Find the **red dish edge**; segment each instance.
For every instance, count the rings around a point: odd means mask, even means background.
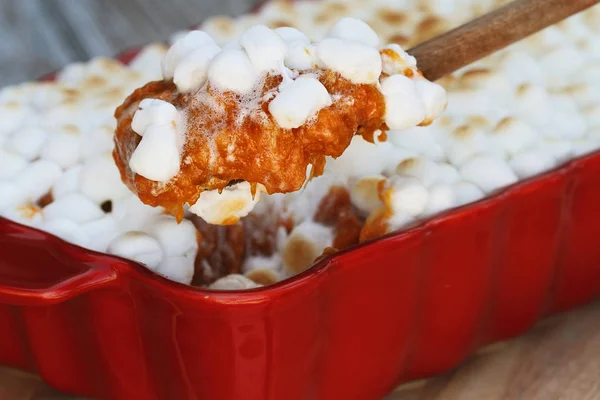
[[[589,302],[600,294],[600,211],[600,152],[570,162],[552,171],[514,185],[489,198],[439,215],[408,231],[396,233],[335,255],[297,276],[273,286],[241,292],[213,292],[168,281],[135,263],[83,249],[40,231],[0,218],[0,327],[0,363],[36,372],[59,390],[101,398],[188,399],[378,399],[402,381],[429,376],[452,368],[482,345],[516,336],[529,329],[542,317]],[[136,51],[125,52],[121,59],[128,62]]]

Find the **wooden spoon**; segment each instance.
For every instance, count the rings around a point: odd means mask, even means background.
[[[427,79],[434,81],[494,52],[507,46],[600,2],[600,0],[516,0],[496,10],[486,14],[470,22],[408,50],[418,60],[419,68]]]

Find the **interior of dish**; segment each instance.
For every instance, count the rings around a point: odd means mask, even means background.
[[[341,158],[327,160],[323,175],[312,180],[301,192],[265,196],[253,212],[234,226],[213,226],[188,213],[181,225],[161,208],[147,207],[126,189],[111,158],[115,126],[114,111],[135,88],[160,77],[160,61],[168,48],[160,43],[147,46],[127,65],[101,57],[84,64],[73,64],[58,73],[55,82],[29,83],[3,89],[0,96],[0,216],[47,231],[77,245],[135,260],[164,276],[180,282],[217,289],[244,289],[277,282],[305,270],[319,257],[390,232],[408,228],[440,212],[484,198],[513,183],[551,169],[567,161],[600,148],[600,10],[597,6],[440,81],[450,94],[446,113],[431,125],[400,132],[392,131],[370,143],[357,135]],[[223,45],[249,27],[262,22],[271,27],[294,26],[317,40],[341,17],[352,16],[366,20],[383,40],[410,47],[508,1],[445,1],[415,0],[394,4],[387,2],[356,2],[312,1],[267,3],[259,13],[236,18],[212,17],[199,26]]]

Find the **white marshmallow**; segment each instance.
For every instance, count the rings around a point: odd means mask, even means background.
[[[319,110],[332,104],[331,97],[322,83],[316,78],[309,76],[300,76],[291,83],[282,88],[280,93],[269,103],[268,108],[273,117],[282,128],[287,129],[292,129],[300,127],[309,119],[317,114]]]
[[[190,252],[195,253],[198,247],[198,243],[197,232],[192,222],[185,219],[178,223],[175,218],[169,215],[160,215],[153,219],[147,228],[147,232],[157,239],[161,245],[163,252],[166,256],[182,256]]]
[[[540,141],[538,145],[548,151],[557,162],[558,163],[562,163],[572,158],[574,154],[573,151],[573,144],[571,140],[559,139],[545,138]]]
[[[349,188],[350,197],[352,204],[362,212],[368,214],[372,212],[383,205],[378,194],[378,187],[379,183],[385,180],[385,177],[381,175],[376,175],[374,176],[366,176],[351,182]]]
[[[284,61],[286,66],[293,69],[301,70],[314,68],[318,65],[318,61],[316,51],[316,46],[313,44],[303,42],[298,40],[287,44],[288,46]]]
[[[576,139],[584,136],[588,128],[586,121],[578,111],[576,103],[571,99],[563,96],[561,97],[555,96],[552,100],[554,106],[553,112],[549,115],[549,119],[548,123],[541,132],[545,137],[554,138]]]
[[[382,71],[382,62],[378,50],[374,48],[360,43],[333,38],[329,38],[320,42],[317,46],[317,57],[323,63],[325,67],[339,73],[345,78],[355,83],[360,84],[376,83]]]
[[[206,191],[201,194],[198,200],[194,205],[190,206],[189,211],[199,216],[207,222],[211,224],[231,224],[248,215],[260,200],[262,190],[257,189],[254,198],[251,193],[251,188],[249,183],[244,181],[224,188],[220,195],[218,190]]]
[[[39,156],[39,155],[48,135],[44,130],[34,127],[26,127],[14,133],[6,143],[6,148],[19,154],[28,160],[32,160]]]
[[[302,42],[306,44],[310,43],[310,41],[306,35],[298,29],[290,27],[280,27],[273,30],[276,34],[280,36],[282,40],[288,44],[298,41]]]
[[[196,30],[187,33],[176,41],[169,49],[162,61],[162,73],[164,79],[172,79],[177,66],[183,58],[201,46],[215,44],[214,40],[205,32]]]
[[[550,152],[541,148],[534,148],[522,152],[516,155],[510,160],[509,164],[520,179],[524,179],[551,169],[556,166],[556,161]]]
[[[398,74],[386,78],[381,81],[381,91],[385,98],[386,108],[385,121],[389,128],[393,130],[401,130],[414,127],[425,120],[428,111],[417,89],[415,81],[402,75]]]
[[[221,50],[216,44],[207,44],[196,49],[182,59],[175,69],[173,80],[180,92],[190,92],[201,88],[206,83],[208,76],[208,69],[210,64],[213,59]]]
[[[283,39],[276,33],[264,25],[256,25],[249,29],[240,36],[240,44],[245,50],[253,66],[261,73],[280,69],[283,63],[286,51],[286,45]]]
[[[416,217],[422,214],[426,208],[429,196],[428,190],[418,179],[411,177],[394,176],[388,179],[382,196],[387,206],[391,209],[394,214],[406,214],[412,217]]]
[[[166,256],[156,270],[156,272],[170,280],[184,284],[191,284],[195,270],[195,259],[196,251],[191,251],[183,256]]]
[[[78,193],[71,193],[55,200],[44,208],[44,213],[47,220],[58,219],[67,219],[80,224],[101,218],[103,213],[99,206],[84,196]]]
[[[400,131],[392,131],[388,132],[388,141],[399,147],[413,150],[435,161],[442,161],[445,156],[443,148],[435,137],[432,129],[425,127],[416,127]]]
[[[526,52],[514,50],[505,52],[500,63],[500,67],[506,75],[513,85],[520,85],[526,83],[539,84],[543,84],[543,71],[536,60]]]
[[[44,144],[40,156],[41,159],[50,161],[55,163],[63,168],[67,168],[79,162],[80,158],[82,141],[82,134],[76,126],[72,125],[59,131],[51,132]]]
[[[504,118],[493,130],[488,137],[492,146],[503,151],[506,158],[511,157],[520,152],[535,145],[540,139],[538,133],[526,123],[518,119],[512,118]]]
[[[141,141],[133,153],[129,161],[129,165],[132,171],[150,180],[162,182],[167,182],[179,173],[180,167],[180,153],[177,144],[177,134],[174,127],[166,125],[151,125],[146,131]]]
[[[253,65],[244,50],[228,49],[224,49],[214,58],[209,68],[208,75],[209,81],[218,89],[224,91],[231,91],[240,94],[246,94],[254,88],[259,78],[259,73]]]
[[[33,111],[27,106],[17,102],[12,101],[10,102],[4,102],[0,103],[0,137],[10,134],[18,129],[28,121],[32,116]]]
[[[371,47],[378,47],[380,43],[380,40],[377,34],[368,24],[361,20],[347,17],[339,20],[331,29],[328,34],[329,37],[358,42]]]
[[[25,168],[27,164],[27,160],[16,153],[11,151],[4,150],[0,147],[0,179],[6,179],[12,177],[21,171]]]
[[[141,202],[138,197],[130,193],[129,195],[121,199],[112,202],[112,214],[119,225],[119,229],[123,231],[136,230],[142,230],[148,227],[152,220],[165,211],[160,207],[151,207]]]
[[[44,221],[38,228],[58,237],[70,243],[83,247],[88,247],[91,241],[91,239],[86,235],[78,224],[70,220],[64,219],[52,219],[54,220]]]
[[[14,182],[10,181],[4,181],[0,180],[0,211],[16,206],[25,201],[26,197],[20,189]]]
[[[142,137],[149,127],[155,125],[168,125],[177,124],[179,121],[178,111],[174,105],[165,101],[157,99],[146,98],[140,102],[131,122],[131,129]]]
[[[46,160],[39,160],[31,163],[22,171],[15,176],[14,180],[22,192],[32,203],[47,193],[52,187],[54,183],[61,176],[62,172],[61,168],[56,164]]]
[[[251,289],[256,288],[261,286],[242,275],[236,274],[231,274],[217,280],[208,287],[209,289],[218,290],[240,290]]]
[[[52,187],[52,195],[53,199],[57,199],[62,197],[68,194],[78,192],[80,187],[80,176],[83,165],[75,165],[64,172],[56,181]]]
[[[445,115],[453,116],[476,115],[486,115],[489,119],[493,112],[494,108],[492,101],[489,95],[482,91],[468,90],[454,90],[447,93],[447,106]]]
[[[443,184],[454,184],[460,181],[460,175],[457,169],[453,166],[449,164],[445,163],[440,163],[437,167],[437,176],[436,183]]]
[[[576,157],[582,156],[596,151],[600,148],[600,144],[598,140],[593,140],[586,138],[580,139],[573,141],[573,152]]]
[[[82,193],[95,203],[100,204],[107,200],[114,200],[125,197],[129,194],[129,190],[121,180],[119,171],[114,162],[110,153],[105,153],[86,162],[79,173],[72,173],[79,176],[79,180],[78,185]]]
[[[460,168],[460,173],[463,179],[476,185],[488,194],[500,188],[507,186],[516,182],[518,178],[506,162],[496,156],[483,155],[477,155],[467,160]]]
[[[430,216],[454,207],[456,204],[456,193],[453,185],[439,183],[432,185],[429,189],[429,195],[427,205],[423,215]]]
[[[519,88],[514,98],[514,105],[512,108],[519,117],[526,121],[538,126],[546,124],[552,113],[552,104],[545,88],[541,86],[525,84]]]
[[[162,76],[161,62],[167,51],[167,48],[161,44],[152,44],[144,47],[140,52],[129,64],[129,69],[142,73],[148,81],[160,80]]]
[[[96,129],[83,136],[81,147],[81,156],[82,160],[87,160],[101,154],[108,152],[112,152],[114,148],[114,128],[112,129],[107,126],[101,126]]]
[[[158,241],[149,235],[138,231],[131,231],[120,234],[109,243],[107,250],[109,254],[115,255],[144,264],[150,269],[155,270],[160,264],[163,259],[163,255],[161,247]]]
[[[42,210],[38,207],[34,205],[28,204],[22,204],[1,210],[0,208],[0,215],[3,217],[26,226],[34,227],[38,228],[43,223],[44,219],[44,215]]]
[[[437,182],[439,178],[438,164],[424,157],[417,157],[402,161],[396,168],[396,173],[401,176],[417,178],[424,186],[430,186]]]
[[[585,61],[583,54],[574,47],[570,46],[564,46],[555,49],[543,55],[540,60],[540,65],[546,73],[546,82],[552,87],[559,88],[566,83],[564,78],[574,75],[584,65]]]
[[[408,225],[413,224],[416,220],[416,218],[403,212],[395,212],[386,222],[388,228],[386,233],[396,231],[401,229],[405,229]]]
[[[381,56],[382,64],[382,71],[388,75],[403,74],[406,69],[416,70],[417,66],[416,58],[410,55],[406,52],[397,44],[390,44],[384,48],[384,50]]]
[[[425,106],[425,117],[426,121],[431,122],[441,114],[445,110],[447,103],[447,97],[446,92],[442,86],[424,79],[420,79],[416,81],[416,90]]]
[[[474,202],[482,199],[485,195],[481,189],[473,183],[464,181],[461,181],[454,184],[455,200],[456,206],[460,206]]]
[[[89,246],[92,250],[100,252],[106,252],[111,241],[119,235],[118,225],[112,215],[106,215],[102,218],[90,221],[81,225],[81,228],[85,235],[90,236],[90,244]]]

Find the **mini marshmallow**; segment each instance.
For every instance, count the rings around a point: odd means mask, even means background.
[[[317,57],[323,63],[325,67],[339,73],[345,78],[355,83],[360,84],[376,83],[382,71],[382,62],[378,50],[372,47],[356,42],[334,38],[329,38],[320,42],[317,46]]]
[[[598,140],[591,140],[587,138],[582,139],[573,140],[573,152],[576,157],[582,156],[598,150],[600,148],[600,144]]]
[[[585,61],[584,55],[574,47],[570,46],[564,46],[555,49],[543,55],[539,61],[541,68],[545,71],[547,84],[550,84],[551,87],[558,88],[565,83],[565,77],[574,75],[584,65]]]
[[[221,50],[216,44],[208,44],[200,47],[196,49],[182,59],[175,69],[173,80],[180,92],[190,92],[201,88],[206,82],[208,78],[208,69],[210,64],[213,59]]]
[[[67,242],[83,247],[88,247],[91,241],[91,239],[86,235],[78,224],[70,220],[64,219],[52,219],[54,220],[45,221],[40,224],[39,229],[40,229],[58,237]]]
[[[142,50],[128,65],[131,70],[142,73],[149,81],[160,80],[162,77],[162,73],[161,62],[168,49],[162,44],[152,44],[144,47]]]
[[[437,176],[436,183],[445,184],[454,184],[460,181],[460,175],[457,169],[453,166],[447,163],[440,163],[437,167]]]
[[[515,93],[513,109],[518,116],[524,120],[538,126],[546,124],[552,112],[552,104],[545,88],[541,86],[526,84],[519,87]]]
[[[156,272],[168,279],[180,283],[189,285],[192,281],[195,269],[195,258],[196,252],[195,250],[181,256],[166,256],[164,259],[156,270]]]
[[[446,92],[442,86],[424,79],[420,79],[416,81],[416,90],[425,106],[425,122],[430,123],[444,111],[447,105],[447,97]]]
[[[262,190],[257,190],[254,196],[252,196],[250,183],[244,181],[224,188],[220,194],[218,190],[206,191],[201,194],[198,200],[194,205],[190,206],[189,211],[199,216],[207,222],[211,224],[231,224],[236,223],[240,219],[248,215],[260,200]]]
[[[80,172],[72,174],[79,175],[78,185],[82,193],[95,203],[100,204],[107,200],[114,200],[125,197],[129,194],[129,190],[121,181],[119,171],[114,162],[110,153],[106,153],[91,159],[84,164]]]
[[[112,215],[105,215],[104,217],[90,221],[81,225],[82,231],[91,239],[90,244],[90,248],[95,251],[102,252],[106,252],[111,241],[119,235],[119,230],[118,225]]]
[[[58,219],[67,219],[80,224],[101,218],[103,213],[99,206],[84,196],[78,193],[71,193],[55,200],[44,208],[44,215],[47,220]]]
[[[6,148],[19,154],[26,159],[30,161],[39,156],[42,148],[48,135],[45,131],[36,127],[26,127],[14,133],[9,139],[6,144]]]
[[[311,265],[323,252],[328,247],[332,245],[334,236],[332,229],[308,220],[305,221],[294,227],[283,246],[282,253],[282,257],[284,269],[287,274],[292,275],[302,272]]]
[[[575,101],[579,107],[584,108],[587,106],[589,106],[600,103],[600,84],[593,84],[588,82],[576,85],[568,86],[567,88],[563,89],[563,93],[565,93],[571,97]]]
[[[578,112],[576,103],[572,99],[565,97],[560,97],[556,96],[552,99],[554,104],[554,111],[549,115],[549,119],[548,123],[541,132],[545,137],[554,138],[575,139],[583,137],[588,129],[588,125],[582,115]]]
[[[80,176],[83,165],[75,165],[64,172],[56,181],[52,187],[52,195],[53,199],[57,199],[71,193],[78,192],[80,187]]]
[[[75,125],[68,125],[59,131],[51,132],[44,144],[40,156],[41,159],[50,161],[55,163],[63,168],[67,168],[79,162],[80,160],[82,140],[82,133]]]
[[[485,195],[481,189],[473,183],[465,181],[461,181],[453,184],[455,196],[455,206],[460,206],[474,202],[482,199]]]
[[[32,115],[32,110],[26,105],[13,101],[9,101],[7,102],[0,102],[0,137],[10,134],[20,128]]]
[[[253,65],[245,51],[233,49],[223,49],[213,60],[209,67],[208,74],[209,81],[218,89],[224,91],[231,91],[240,94],[245,94],[251,91],[255,86],[259,77],[259,73]]]
[[[288,44],[288,46],[284,61],[286,66],[293,69],[303,70],[308,69],[315,68],[318,63],[316,52],[316,46],[313,44],[307,43],[300,41],[295,41]]]
[[[280,69],[283,63],[286,51],[286,45],[283,39],[276,33],[264,25],[256,25],[242,34],[239,41],[241,45],[245,50],[253,66],[261,73]]]
[[[183,58],[190,54],[193,51],[205,45],[215,45],[214,40],[205,32],[196,30],[187,33],[176,41],[169,49],[162,61],[162,73],[164,79],[172,79],[176,68]]]
[[[543,84],[543,71],[537,61],[527,53],[523,51],[515,51],[508,51],[503,54],[500,67],[514,86],[527,83],[538,84]]]
[[[448,159],[454,166],[459,166],[476,153],[486,153],[490,152],[490,142],[482,130],[468,126],[460,126],[453,131],[449,136],[445,145]]]
[[[131,129],[142,137],[149,127],[155,125],[168,125],[177,124],[179,120],[178,112],[175,106],[168,102],[162,100],[146,98],[140,102],[131,122]]]
[[[208,287],[209,289],[218,290],[240,290],[251,289],[256,288],[261,286],[251,280],[242,275],[236,274],[231,274],[217,280]]]
[[[397,44],[390,44],[383,49],[381,54],[382,66],[382,70],[386,75],[404,74],[406,69],[413,70],[417,69],[417,62],[415,58],[407,53]]]
[[[264,286],[273,284],[279,281],[280,278],[278,272],[272,269],[253,269],[253,270],[246,272],[244,276],[256,283]]]
[[[27,160],[16,153],[11,151],[4,150],[0,147],[0,179],[6,179],[12,177],[24,169],[27,165]]]
[[[562,163],[569,160],[573,157],[573,144],[571,140],[549,138],[545,138],[540,141],[538,145],[548,151],[557,162],[558,163]]]
[[[488,136],[491,144],[494,148],[502,150],[507,158],[511,157],[520,152],[535,145],[540,139],[538,133],[526,123],[518,119],[512,118],[506,118],[501,120]]]
[[[113,239],[109,244],[107,248],[108,253],[141,263],[145,265],[150,269],[155,270],[160,264],[163,258],[162,250],[158,241],[149,235],[145,233],[137,231],[129,231],[121,234]]]
[[[498,157],[482,154],[469,158],[460,168],[460,173],[463,179],[476,185],[486,193],[492,192],[498,189],[509,185],[515,183],[518,179],[516,175],[505,161]]]
[[[502,72],[493,70],[488,68],[483,69],[470,69],[463,74],[460,79],[460,84],[468,89],[477,90],[483,90],[498,97],[496,100],[500,98],[506,98],[510,93],[513,88],[513,86],[509,80]]]
[[[166,125],[151,125],[146,131],[141,141],[133,153],[129,161],[129,165],[132,171],[150,180],[162,182],[167,182],[179,173],[181,160],[177,142],[177,134],[174,127]]]
[[[453,185],[439,183],[432,185],[429,189],[429,195],[427,205],[423,215],[430,216],[454,207],[457,203],[455,190]]]
[[[182,256],[191,251],[195,252],[198,247],[197,232],[192,222],[184,219],[178,224],[175,218],[169,215],[160,215],[153,219],[146,229],[148,233],[157,239],[161,245],[163,252],[166,256]]]
[[[104,125],[84,135],[81,145],[80,151],[82,160],[86,160],[107,152],[112,152],[114,148],[114,135],[115,129]]]
[[[39,160],[31,163],[22,171],[14,177],[14,181],[23,193],[30,201],[34,202],[44,195],[49,192],[56,180],[61,176],[62,172],[61,168],[55,163],[45,160]]]
[[[434,162],[424,157],[416,157],[405,160],[398,164],[396,169],[396,173],[401,176],[417,178],[424,186],[430,186],[438,181],[439,177],[438,165]]]
[[[429,194],[426,188],[417,178],[398,176],[394,176],[387,180],[382,196],[383,200],[386,205],[393,213],[406,214],[412,217],[417,217],[425,211],[427,205]]]
[[[285,86],[268,105],[269,111],[280,126],[285,129],[292,129],[297,128],[304,124],[308,119],[317,114],[319,110],[332,104],[332,100],[327,90],[319,80],[310,76],[300,76],[291,83]]]
[[[383,205],[378,194],[378,187],[379,183],[385,180],[385,177],[381,175],[376,175],[374,176],[367,176],[356,180],[350,184],[349,191],[352,204],[362,212],[368,214],[372,212]]]
[[[29,204],[21,204],[13,207],[7,208],[3,210],[0,209],[0,215],[3,217],[26,226],[35,227],[40,227],[44,220],[44,216],[43,212],[40,208],[35,205]]]
[[[141,202],[138,197],[132,194],[130,194],[120,199],[118,199],[112,202],[112,214],[119,225],[119,229],[122,231],[135,230],[142,230],[148,227],[152,220],[164,212],[164,209],[160,207],[151,207]]]
[[[269,257],[261,256],[249,256],[245,258],[242,270],[246,272],[256,270],[260,270],[262,271],[267,270],[276,271],[280,268],[281,260],[277,254],[273,254],[275,255]]]
[[[290,27],[280,27],[273,30],[276,34],[280,36],[286,44],[289,44],[298,41],[302,42],[306,44],[310,43],[310,41],[306,35],[298,29]]]
[[[375,32],[368,24],[361,20],[347,17],[339,20],[331,29],[328,34],[328,37],[353,41],[364,44],[371,47],[378,47],[380,42],[378,35]]]
[[[551,169],[556,166],[556,161],[550,152],[542,148],[534,148],[519,153],[510,160],[509,164],[520,179],[524,179]]]
[[[415,224],[416,218],[403,212],[395,212],[386,222],[388,228],[386,232],[387,233],[407,228],[408,225]]]
[[[392,131],[388,132],[388,141],[399,147],[413,150],[435,161],[442,161],[445,156],[443,148],[435,137],[433,130],[425,127],[416,127],[400,131]]]
[[[393,130],[401,130],[413,127],[425,120],[428,112],[424,103],[419,94],[415,81],[403,75],[398,74],[381,80],[381,91],[385,98],[386,107],[385,120],[388,127]]]
[[[26,197],[20,189],[14,182],[10,181],[0,181],[0,211],[13,207],[18,205],[24,201]]]

